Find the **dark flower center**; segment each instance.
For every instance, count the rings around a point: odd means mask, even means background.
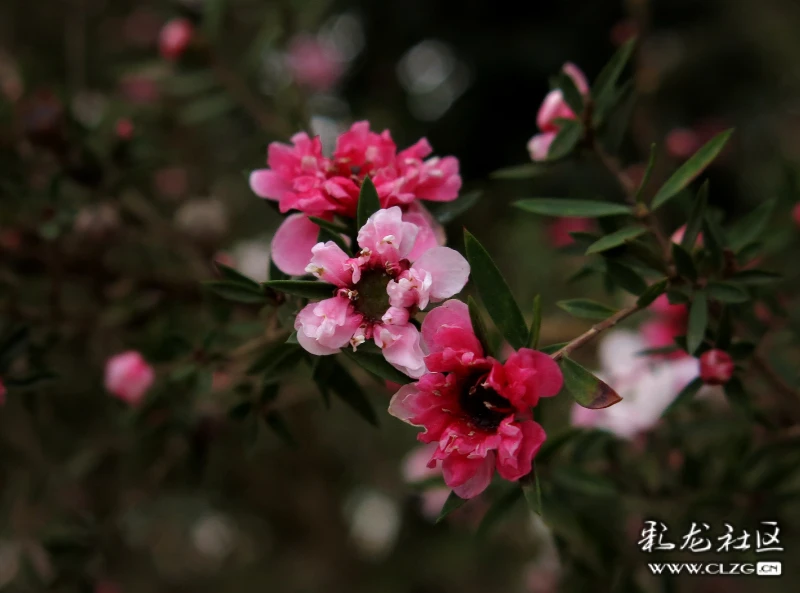
[[[465,388],[461,391],[460,402],[462,410],[472,424],[483,430],[493,430],[497,428],[502,420],[514,412],[514,408],[508,400],[489,387],[484,385],[488,374],[472,375],[466,383]]]
[[[363,270],[361,278],[355,287],[358,295],[353,304],[356,310],[369,320],[379,322],[390,306],[387,290],[387,286],[391,278],[383,269]]]

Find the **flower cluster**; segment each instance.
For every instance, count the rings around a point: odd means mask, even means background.
[[[368,176],[375,184],[382,208],[401,206],[405,219],[420,226],[423,237],[418,238],[418,244],[432,246],[443,242],[441,230],[417,200],[450,201],[457,197],[461,184],[458,161],[454,157],[428,158],[433,150],[425,138],[399,153],[388,130],[379,134],[370,130],[369,122],[358,122],[338,137],[332,157],[323,156],[321,139],[300,132],[292,137],[292,145],[271,143],[268,150],[268,168],[254,171],[250,177],[250,188],[260,197],[277,201],[281,212],[300,211],[288,217],[277,231],[272,244],[273,259],[280,270],[292,275],[302,275],[311,256],[311,249],[316,242],[318,227],[307,218],[313,216],[330,220],[335,216],[355,218],[362,181]]]
[[[533,459],[545,439],[544,429],[532,419],[531,409],[541,397],[555,396],[560,390],[563,380],[561,372],[552,358],[540,352],[524,348],[512,353],[504,364],[486,354],[473,330],[467,305],[451,299],[428,314],[422,324],[422,336],[429,353],[424,359],[429,371],[418,382],[404,386],[393,397],[388,411],[398,418],[426,430],[417,436],[420,441],[437,445],[429,461],[429,467],[436,467],[440,462],[445,482],[461,498],[473,498],[489,485],[495,471],[504,479],[515,481],[531,472]]]

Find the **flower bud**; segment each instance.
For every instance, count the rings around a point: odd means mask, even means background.
[[[708,385],[725,385],[731,378],[734,371],[734,364],[732,359],[728,353],[718,349],[713,349],[704,353],[700,358],[700,375],[704,383]]]
[[[121,118],[116,122],[115,129],[115,133],[118,139],[122,141],[129,141],[133,136],[135,129],[133,124],[131,120],[127,118]]]
[[[182,18],[176,18],[166,23],[162,29],[159,36],[159,49],[162,56],[166,59],[172,61],[177,61],[187,49],[194,35],[194,28],[192,24],[188,19]]]
[[[138,351],[128,351],[112,357],[107,361],[105,372],[105,388],[116,397],[133,406],[139,404],[153,383],[155,376],[153,368],[147,363]]]

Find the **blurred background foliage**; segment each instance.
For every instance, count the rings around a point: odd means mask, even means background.
[[[391,389],[352,369],[378,414],[380,429],[373,429],[337,399],[327,410],[305,364],[288,369],[291,378],[274,387],[284,359],[278,359],[268,379],[242,371],[241,357],[267,326],[284,332],[287,310],[225,303],[202,291],[201,282],[215,277],[212,258],[225,258],[256,279],[267,277],[269,240],[281,216],[248,190],[247,172],[263,165],[267,144],[308,128],[328,139],[353,120],[369,119],[374,129],[388,128],[401,148],[426,135],[437,154],[458,156],[466,190],[483,189],[479,204],[447,226],[452,245],[461,249],[461,227],[470,228],[497,260],[521,304],[543,294],[543,344],[566,341],[589,327],[555,308],[558,299],[586,296],[619,303],[596,279],[567,283],[584,260],[554,248],[549,221],[509,208],[512,200],[534,196],[620,196],[614,181],[590,156],[556,166],[536,179],[493,179],[493,170],[528,162],[526,146],[550,77],[571,60],[593,78],[620,43],[636,33],[641,47],[635,60],[636,101],[619,148],[624,165],[641,166],[653,141],[662,147],[653,178],[662,180],[684,157],[672,131],[689,130],[697,143],[730,126],[737,130],[730,147],[709,171],[712,204],[733,220],[772,196],[781,204],[766,246],[768,263],[787,274],[780,299],[789,316],[770,336],[767,349],[779,373],[796,384],[796,228],[787,221],[798,190],[794,167],[799,155],[800,5],[790,0],[540,2],[308,0],[67,0],[38,3],[4,0],[0,9],[0,280],[7,400],[0,414],[0,586],[9,591],[344,592],[752,591],[754,578],[652,578],[642,573],[647,557],[636,546],[643,519],[658,515],[678,534],[691,520],[753,528],[761,520],[779,520],[786,561],[799,549],[797,419],[785,418],[769,384],[755,378],[748,395],[779,416],[768,430],[744,414],[701,399],[669,414],[655,430],[631,443],[598,431],[567,432],[569,402],[564,397],[542,404],[539,419],[551,436],[567,435],[540,454],[546,527],[517,500],[491,528],[474,533],[490,503],[505,495],[501,483],[438,526],[424,510],[430,484],[416,488],[403,482],[402,459],[414,447],[414,432],[385,414]],[[159,378],[144,407],[129,409],[104,393],[103,366],[108,356],[132,347],[156,365]],[[336,48],[341,76],[324,92],[293,81],[284,57],[296,34],[313,35]],[[159,57],[157,39],[162,24],[177,15],[192,18],[202,32],[178,64]],[[785,561],[783,579],[758,579],[758,591],[795,591],[799,569]],[[685,221],[688,197],[669,206],[663,222],[670,232]],[[256,392],[276,415],[249,414],[246,401]],[[592,347],[578,357],[595,366]]]

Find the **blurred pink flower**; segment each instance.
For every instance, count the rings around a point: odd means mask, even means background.
[[[705,384],[716,386],[725,384],[732,378],[735,366],[731,356],[725,351],[718,349],[712,349],[702,354],[700,358],[700,376]]]
[[[528,149],[532,160],[537,161],[545,160],[548,155],[550,146],[561,127],[556,120],[561,119],[574,119],[578,117],[567,104],[560,89],[554,89],[547,94],[537,114],[537,124],[541,133],[532,137],[528,143]],[[565,63],[562,69],[574,82],[576,87],[581,94],[587,95],[589,91],[588,82],[580,69],[572,63]]]
[[[189,46],[194,35],[194,26],[187,18],[176,18],[167,22],[161,30],[159,36],[159,50],[163,58],[172,61],[178,60],[183,54]]]
[[[649,349],[664,348],[675,345],[675,337],[685,335],[688,322],[688,307],[683,304],[670,304],[666,294],[661,294],[650,306],[650,310],[656,314],[653,318],[641,325],[640,329]],[[675,359],[689,356],[683,350],[675,350],[674,352],[666,353],[658,356]]]
[[[701,145],[701,141],[696,132],[689,128],[675,128],[668,133],[666,137],[665,142],[668,154],[679,159],[686,159],[693,155]]]
[[[321,355],[333,354],[349,344],[355,349],[368,339],[373,339],[389,363],[410,376],[419,378],[425,370],[419,332],[409,320],[414,310],[426,308],[430,301],[438,302],[459,292],[468,281],[469,265],[462,255],[450,248],[437,246],[427,250],[412,263],[409,259],[420,231],[414,223],[404,221],[401,208],[394,206],[375,212],[358,232],[359,253],[351,259],[335,242],[317,243],[312,249],[312,256],[305,271],[338,288],[332,298],[308,305],[296,316],[295,327],[300,345],[312,354]]]
[[[323,156],[320,137],[310,138],[305,132],[293,136],[291,145],[271,143],[268,152],[268,169],[254,170],[250,177],[250,187],[259,197],[278,201],[281,212],[299,211],[304,214],[289,216],[275,234],[272,245],[273,259],[280,270],[292,275],[302,275],[318,233],[318,227],[306,218],[312,216],[330,219],[335,215],[351,218],[355,217],[361,184],[368,175],[375,185],[382,208],[401,206],[405,213],[403,218],[419,225],[428,245],[443,243],[443,234],[438,224],[416,200],[450,201],[455,199],[461,186],[458,161],[454,157],[428,158],[432,150],[426,139],[422,139],[408,149],[398,152],[388,130],[380,134],[370,131],[369,122],[356,122],[349,130],[339,136],[332,158]]]
[[[800,230],[800,201],[793,206],[792,212],[792,218],[796,227]]]
[[[131,405],[138,405],[155,380],[154,370],[144,359],[138,351],[127,351],[110,358],[106,363],[105,376],[105,386],[108,391],[118,398]]]
[[[593,219],[585,218],[559,218],[550,222],[547,227],[547,234],[549,242],[552,246],[557,248],[566,246],[571,244],[575,241],[569,233],[574,232],[586,232],[591,230],[593,226]]]
[[[317,37],[306,34],[297,34],[290,40],[285,58],[286,65],[294,81],[298,84],[319,91],[326,91],[335,86],[344,72],[344,59],[337,49],[330,44],[322,43]]]
[[[117,120],[115,127],[115,133],[118,139],[124,141],[129,141],[133,136],[135,130],[133,122],[127,118],[121,118]]]
[[[699,375],[699,365],[697,359],[687,356],[676,360],[643,356],[639,354],[649,346],[640,334],[630,330],[615,330],[605,335],[598,348],[601,371],[597,375],[606,382],[623,398],[618,404],[601,410],[591,410],[575,404],[572,410],[572,423],[577,426],[600,428],[608,430],[623,438],[630,439],[654,426],[669,405],[686,385]]]
[[[122,77],[120,81],[120,90],[124,98],[133,103],[145,105],[155,103],[159,97],[159,91],[158,86],[153,78],[145,74],[129,74]]]
[[[6,400],[7,389],[3,383],[2,379],[0,377],[0,405],[4,405]]]
[[[530,408],[538,403],[539,398],[553,396],[560,390],[563,379],[557,364],[543,353],[524,348],[512,354],[504,364],[484,354],[482,347],[473,331],[467,306],[460,301],[450,300],[428,314],[422,324],[423,339],[430,353],[425,359],[429,371],[415,383],[403,386],[393,397],[389,409],[391,415],[426,430],[418,435],[420,442],[437,444],[427,466],[435,468],[440,461],[445,483],[461,498],[474,498],[487,487],[496,470],[504,479],[515,481],[530,472],[533,458],[545,439],[544,429],[532,419]]]

